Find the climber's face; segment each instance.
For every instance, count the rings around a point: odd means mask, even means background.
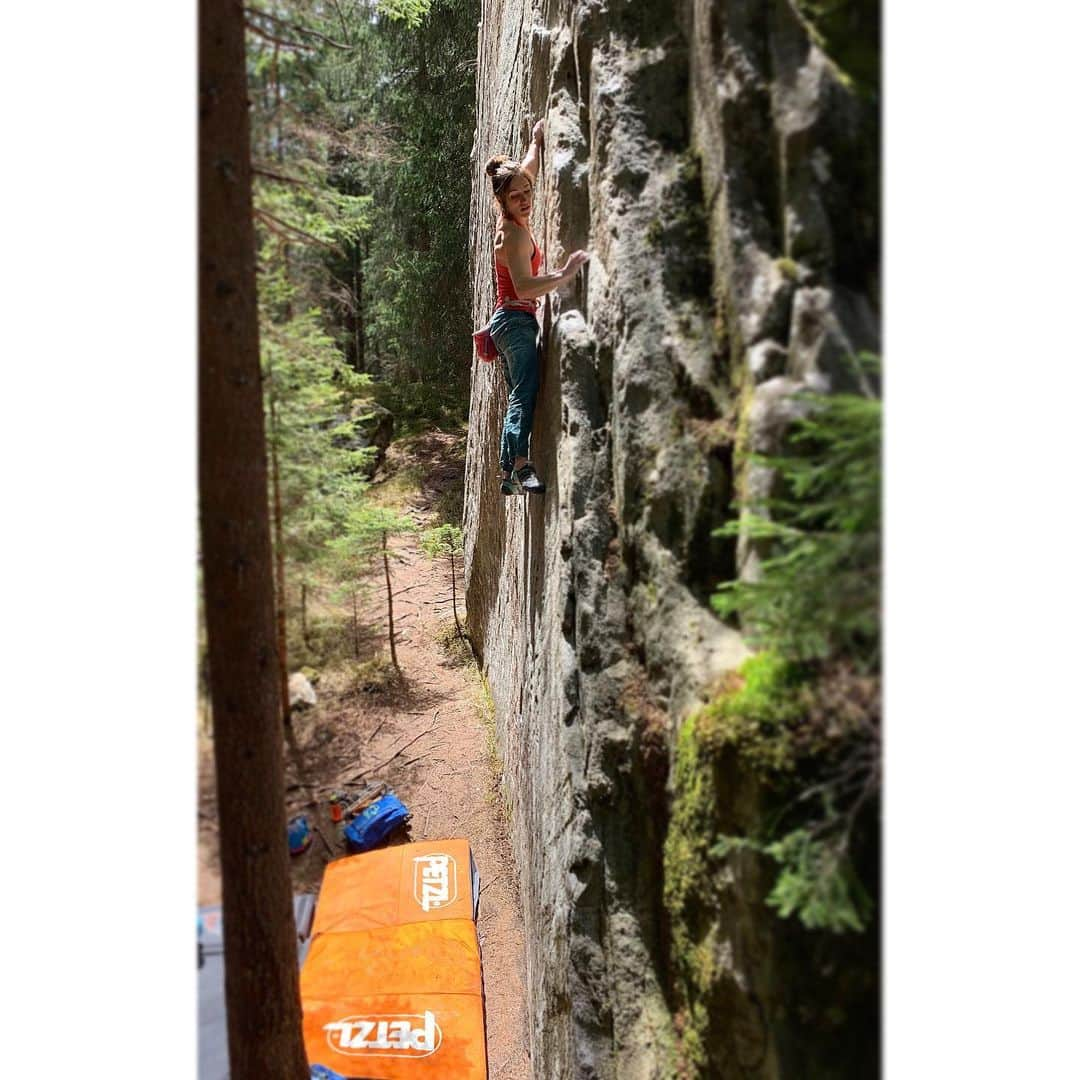
[[[504,196],[504,205],[508,215],[521,222],[527,222],[531,212],[533,196],[533,186],[528,177],[524,175],[516,175],[510,183]]]

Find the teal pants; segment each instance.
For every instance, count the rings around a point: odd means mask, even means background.
[[[530,438],[539,386],[538,324],[534,315],[526,311],[499,308],[493,316],[489,328],[502,362],[508,393],[508,402],[500,446],[500,466],[505,471],[511,471],[516,457],[528,459]]]

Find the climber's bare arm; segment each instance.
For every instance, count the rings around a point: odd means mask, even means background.
[[[532,141],[522,162],[522,170],[528,174],[531,181],[535,184],[539,168],[539,161],[540,149],[544,140],[544,123],[542,119],[537,121],[532,130]]]
[[[496,237],[495,250],[497,259],[508,267],[516,294],[523,299],[535,299],[552,291],[570,280],[589,257],[585,251],[576,251],[570,255],[561,270],[532,275],[531,268],[532,240],[527,229],[505,220]]]

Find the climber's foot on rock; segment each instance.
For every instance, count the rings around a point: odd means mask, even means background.
[[[530,494],[543,494],[546,490],[546,485],[539,479],[534,468],[531,464],[527,463],[514,471],[513,477],[518,483],[522,492]]]

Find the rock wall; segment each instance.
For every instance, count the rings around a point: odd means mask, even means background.
[[[551,268],[578,246],[593,253],[584,275],[543,306],[542,374],[532,456],[549,489],[545,498],[504,499],[498,487],[498,446],[506,394],[498,365],[474,364],[465,505],[467,622],[495,703],[505,787],[529,938],[527,979],[536,1078],[651,1078],[687,1074],[680,1057],[662,878],[670,767],[676,734],[685,717],[748,652],[739,634],[712,615],[707,599],[719,581],[754,572],[754,550],[711,534],[734,513],[736,486],[767,494],[771,477],[747,472],[741,458],[747,448],[768,448],[783,434],[792,391],[811,382],[840,385],[848,352],[878,348],[876,108],[862,62],[856,79],[823,50],[865,57],[842,33],[837,47],[788,0],[669,4],[626,0],[483,0],[479,31],[472,223],[474,313],[480,326],[491,312],[494,211],[483,163],[495,152],[520,158],[534,119],[546,117],[547,138],[532,224]],[[790,1047],[782,997],[765,993],[780,971],[768,952],[739,950],[755,917],[747,905],[713,930],[747,1014],[759,1018],[754,1055],[714,1075],[778,1076]]]

